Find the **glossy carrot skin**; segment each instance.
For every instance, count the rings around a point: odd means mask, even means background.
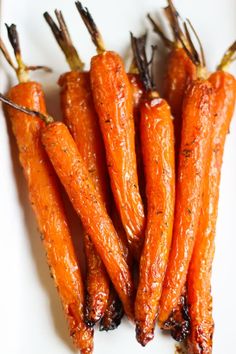
[[[175,218],[174,223],[172,244],[160,304],[159,320],[161,325],[166,321],[177,304],[186,280],[189,265],[192,254],[194,244],[201,210],[201,199],[203,190],[206,167],[210,145],[211,134],[213,127],[214,118],[213,111],[214,93],[212,85],[209,81],[198,79],[188,86],[183,103],[183,121],[181,145],[179,157],[179,164],[176,189]]]
[[[147,212],[147,224],[145,232],[145,241],[140,261],[139,282],[135,304],[136,335],[137,339],[142,345],[146,345],[153,338],[159,303],[171,243],[174,212],[175,186],[174,153],[174,137],[173,120],[171,116],[170,107],[164,99],[158,98],[147,98],[142,103],[140,108],[141,112],[141,120],[140,124],[142,148],[146,180]]]
[[[105,152],[101,134],[97,115],[95,111],[90,85],[90,76],[88,72],[71,71],[62,75],[59,80],[59,84],[61,87],[61,106],[64,120],[70,131],[73,137],[96,189],[100,196],[106,206],[109,204],[108,189],[109,184],[107,176],[105,157]],[[87,292],[86,321],[92,325],[100,319],[104,314],[108,303],[109,291],[109,280],[104,266],[89,236],[85,234],[84,239],[86,256],[87,270]]]
[[[188,295],[189,311],[191,323],[191,329],[189,341],[189,351],[194,354],[208,354],[212,353],[212,340],[214,328],[214,323],[212,315],[211,276],[211,271],[214,254],[214,243],[218,210],[219,190],[225,140],[228,133],[230,124],[234,109],[236,97],[236,79],[231,75],[222,71],[217,71],[210,76],[209,80],[212,84],[216,93],[214,106],[215,122],[213,133],[213,138],[209,154],[206,177],[204,183],[203,202],[197,236],[191,261],[188,276]]]
[[[123,304],[125,312],[129,318],[133,318],[133,308],[132,304],[133,290],[133,284],[131,274],[127,263],[123,254],[119,238],[111,221],[107,213],[104,203],[95,188],[89,173],[86,167],[75,143],[66,126],[62,123],[57,122],[47,126],[42,133],[42,141],[56,172],[60,179],[76,211],[79,215],[83,224],[85,231],[89,234],[94,245],[104,264],[112,282]]]
[[[138,257],[140,253],[143,241],[143,233],[145,221],[143,206],[139,191],[135,147],[135,135],[133,113],[133,104],[131,88],[122,60],[116,53],[107,51],[92,58],[91,63],[91,82],[95,107],[99,117],[100,125],[105,145],[108,168],[110,176],[111,185],[117,208],[121,217],[122,222],[125,229],[130,247],[134,255]]]
[[[182,107],[185,91],[189,83],[197,78],[197,72],[196,67],[188,56],[183,48],[175,46],[171,51],[167,60],[167,64],[166,73],[164,81],[164,96],[171,108],[171,111],[174,118],[175,147],[176,155],[176,166],[178,169],[178,157],[180,146],[181,139],[182,119]]]
[[[41,132],[45,125],[40,119],[25,114],[8,107],[5,108],[10,119],[19,150],[19,157],[28,185],[30,200],[38,222],[39,229],[42,235],[43,243],[46,253],[49,266],[56,286],[63,305],[64,311],[69,324],[70,333],[73,339],[75,346],[81,350],[81,353],[92,353],[93,345],[93,331],[84,324],[83,317],[84,293],[81,275],[78,266],[64,209],[59,190],[58,181],[42,145],[40,139]],[[38,83],[32,82],[22,83],[10,89],[8,96],[15,102],[26,107],[45,113],[46,109],[42,89]]]

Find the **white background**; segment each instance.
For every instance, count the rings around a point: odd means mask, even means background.
[[[58,298],[49,274],[34,217],[29,204],[25,182],[18,161],[17,150],[11,132],[1,111],[0,112],[0,258],[0,354],[68,354],[73,352],[66,325]],[[75,8],[73,1],[53,0],[48,1],[12,0],[1,0],[1,35],[6,40],[4,22],[17,24],[20,34],[23,57],[28,64],[45,64],[54,68],[54,74],[39,73],[31,75],[43,83],[47,94],[48,108],[50,113],[58,116],[58,91],[56,82],[59,74],[69,69],[42,16],[45,9],[52,12],[55,8],[62,9],[71,31],[74,42],[89,68],[89,59],[95,52],[84,27]],[[234,117],[226,145],[222,178],[216,246],[216,252],[213,270],[213,286],[215,329],[214,344],[214,354],[235,353],[236,286],[235,281],[236,258],[235,254],[236,244],[235,238],[236,208],[236,121]],[[183,16],[188,16],[192,21],[203,43],[209,69],[213,71],[224,51],[236,39],[236,0],[176,0],[175,4]],[[154,16],[160,13],[160,7],[166,5],[165,1],[155,0],[89,0],[84,2],[90,9],[104,37],[107,48],[116,50],[126,57],[129,51],[129,30],[140,35],[148,26],[144,15],[150,11]],[[95,354],[126,353],[158,353],[165,354],[174,353],[175,344],[170,338],[157,332],[154,340],[144,349],[135,341],[134,327],[125,321],[118,329],[107,334],[95,332]],[[0,90],[5,91],[15,77],[1,57],[0,78]],[[74,214],[73,228],[76,238],[79,222]],[[236,66],[232,65],[230,71],[236,75]]]

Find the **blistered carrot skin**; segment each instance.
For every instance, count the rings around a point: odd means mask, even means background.
[[[109,184],[107,176],[105,157],[105,153],[103,144],[97,115],[94,108],[90,84],[90,76],[88,72],[72,71],[61,76],[58,83],[61,87],[61,105],[64,121],[67,125],[74,139],[79,151],[88,170],[91,178],[97,191],[100,195],[107,208],[108,206],[109,197],[108,194],[108,188]],[[84,239],[86,255],[87,271],[87,293],[86,298],[87,302],[86,311],[86,321],[91,325],[95,324],[104,314],[108,303],[109,291],[109,280],[104,266],[89,236],[85,234]]]
[[[47,126],[42,133],[42,141],[56,172],[65,188],[70,199],[75,209],[81,218],[85,231],[89,234],[94,245],[104,264],[112,282],[123,304],[126,313],[129,318],[133,318],[133,307],[132,303],[133,293],[133,284],[131,274],[128,266],[123,255],[118,236],[108,215],[104,204],[100,196],[96,190],[75,143],[66,126],[62,123],[54,123]]]
[[[215,100],[214,107],[215,123],[213,133],[213,137],[208,159],[207,171],[204,183],[203,201],[198,231],[196,236],[196,240],[188,274],[188,298],[191,327],[190,337],[188,342],[189,346],[189,352],[195,354],[208,354],[212,353],[212,342],[214,327],[214,323],[212,315],[211,276],[211,271],[214,254],[214,243],[218,210],[219,190],[225,140],[228,133],[230,124],[234,109],[236,98],[236,81],[234,77],[228,73],[221,71],[217,71],[208,78],[215,90]]]
[[[147,211],[147,224],[145,234],[145,241],[140,262],[139,282],[135,305],[135,309],[136,331],[137,339],[143,346],[154,337],[154,329],[157,316],[159,300],[161,295],[163,281],[167,264],[172,235],[174,208],[175,182],[174,161],[174,141],[173,122],[168,104],[162,98],[155,98],[144,101],[141,106],[141,139],[146,181]]]
[[[171,107],[171,111],[174,118],[175,147],[176,152],[179,152],[180,144],[181,140],[182,118],[182,107],[185,91],[189,83],[197,78],[197,69],[195,64],[191,60],[188,56],[183,48],[176,46],[171,51],[168,56],[167,63],[166,74],[164,80],[164,96]],[[176,162],[178,157],[178,153],[176,156]]]
[[[177,175],[175,214],[172,245],[161,298],[160,305],[159,320],[161,325],[166,321],[177,304],[186,280],[189,265],[196,236],[201,209],[201,198],[203,190],[209,148],[214,119],[213,111],[214,91],[211,82],[199,78],[187,87],[183,104],[183,120],[181,144],[179,158],[178,177]]]
[[[59,191],[58,181],[42,145],[40,139],[41,132],[45,125],[39,118],[29,116],[12,108],[6,107],[6,112],[10,119],[19,150],[20,161],[27,181],[31,203],[37,219],[52,276],[56,286],[62,302],[65,314],[69,324],[70,333],[76,347],[83,353],[92,353],[93,347],[93,331],[84,323],[83,319],[84,293],[83,284],[75,255],[64,209]],[[10,89],[8,96],[15,102],[26,107],[45,113],[45,106],[44,97],[41,86],[37,83],[33,82],[26,82],[18,85]]]
[[[139,257],[143,241],[143,234],[145,222],[144,212],[138,184],[137,169],[135,149],[135,137],[133,113],[133,104],[131,88],[122,60],[115,52],[106,51],[92,58],[91,63],[91,82],[95,107],[99,117],[100,125],[105,145],[108,168],[110,176],[112,190],[121,219],[126,232],[129,244],[135,256]]]

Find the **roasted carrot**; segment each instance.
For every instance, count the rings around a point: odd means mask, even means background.
[[[188,85],[184,97],[182,113],[182,129],[178,171],[177,176],[175,214],[172,245],[160,303],[159,321],[162,326],[171,314],[177,304],[186,280],[189,265],[191,258],[197,230],[201,209],[201,198],[203,190],[207,162],[214,120],[213,108],[214,98],[214,90],[212,84],[204,78],[200,77]],[[198,75],[204,75],[205,71],[203,62],[197,57],[188,52],[191,58],[198,66]]]
[[[185,90],[189,83],[196,79],[197,75],[197,68],[195,64],[186,53],[184,46],[186,46],[190,51],[191,47],[191,43],[189,43],[188,39],[181,29],[179,22],[179,16],[171,0],[168,0],[169,6],[165,9],[165,13],[170,23],[173,32],[174,40],[167,38],[159,25],[154,21],[150,15],[147,15],[152,25],[154,30],[160,37],[169,51],[166,63],[166,71],[164,79],[164,96],[171,108],[171,111],[174,118],[175,147],[176,155],[176,169],[178,166],[178,158],[181,138],[182,120],[182,107]]]
[[[139,72],[145,88],[145,95],[140,105],[141,120],[140,123],[141,141],[146,181],[147,213],[147,223],[145,233],[145,240],[140,262],[139,281],[135,304],[136,338],[144,346],[154,337],[154,330],[166,267],[171,243],[174,211],[175,182],[174,159],[174,139],[173,122],[170,111],[170,107],[164,99],[161,99],[152,82],[148,67],[148,62],[146,57],[145,48],[146,37],[136,38],[131,36],[134,54]]]
[[[214,327],[214,323],[212,315],[211,278],[211,272],[214,253],[214,243],[218,210],[219,190],[225,140],[228,133],[231,120],[233,115],[236,98],[236,80],[232,75],[224,71],[226,64],[231,61],[233,55],[236,49],[236,41],[226,53],[218,70],[209,76],[209,80],[215,90],[214,113],[215,117],[215,121],[211,146],[208,159],[207,170],[206,176],[204,182],[203,198],[201,214],[197,235],[188,275],[188,300],[191,325],[191,329],[189,341],[189,352],[195,354],[207,354],[212,353],[212,342]]]
[[[170,106],[174,120],[175,146],[175,154],[176,176],[177,176],[179,152],[181,140],[182,120],[182,108],[185,91],[188,85],[197,78],[197,65],[186,52],[186,50],[190,53],[192,57],[199,57],[192,43],[187,26],[184,26],[184,30],[181,30],[180,17],[171,0],[168,0],[168,6],[163,10],[166,16],[173,34],[173,39],[169,39],[165,34],[160,25],[148,14],[148,18],[152,25],[154,30],[159,36],[168,50],[169,51],[166,62],[166,70],[164,80],[163,94]],[[163,325],[162,329],[169,329],[173,338],[178,341],[182,341],[185,340],[189,333],[189,321],[186,312],[187,310],[185,295],[181,295],[181,300],[178,305],[173,311],[167,323]],[[203,65],[205,61],[201,44],[197,36],[201,50]]]
[[[102,39],[92,18],[88,10],[83,8],[80,2],[76,2],[77,7],[83,20],[91,35],[93,41],[97,47],[98,55],[92,58],[90,72],[92,89],[95,107],[98,115],[106,151],[106,155],[112,190],[118,211],[119,211],[123,225],[125,229],[130,247],[134,255],[138,258],[141,251],[143,240],[143,235],[145,220],[143,206],[139,190],[135,149],[135,137],[132,93],[128,77],[125,71],[123,62],[119,55],[114,52],[105,50]]]
[[[90,236],[103,262],[117,292],[123,304],[126,313],[128,317],[132,318],[133,314],[132,304],[133,286],[130,271],[122,251],[119,238],[108,215],[103,202],[96,190],[92,182],[88,171],[85,166],[73,139],[65,125],[61,123],[54,123],[49,125],[42,133],[42,140],[51,161],[61,181],[64,186],[75,209],[80,216],[84,227],[86,231]]]
[[[86,167],[75,143],[68,129],[64,123],[60,122],[55,122],[51,116],[34,111],[15,103],[1,94],[0,95],[0,100],[18,110],[25,113],[36,116],[43,120],[46,124],[41,133],[41,139],[51,162],[68,195],[73,206],[80,217],[86,232],[89,234],[103,262],[124,307],[125,312],[129,319],[133,319],[133,302],[134,286],[130,270],[125,258],[119,237],[116,232],[112,222],[108,215],[104,204],[100,196],[97,192],[92,182],[89,172]]]
[[[19,157],[26,179],[28,186],[30,201],[36,216],[43,243],[46,253],[49,267],[63,305],[64,311],[69,325],[70,333],[76,347],[83,353],[92,353],[93,345],[93,332],[84,322],[83,310],[84,302],[84,293],[83,284],[80,271],[78,265],[64,208],[60,195],[58,181],[48,158],[41,143],[41,131],[45,128],[45,123],[39,118],[30,116],[12,108],[6,107],[6,111],[7,115],[10,119],[19,150]],[[40,112],[46,114],[46,109],[43,91],[41,85],[36,82],[29,81],[28,69],[22,61],[20,51],[16,29],[15,25],[11,25],[8,29],[9,37],[14,47],[18,68],[14,65],[4,47],[1,48],[10,61],[8,60],[17,73],[20,83],[9,90],[8,97],[15,102],[19,104]]]
[[[59,26],[54,21],[47,11],[44,16],[64,54],[71,70],[71,71],[61,75],[58,82],[61,88],[60,98],[61,100],[61,108],[64,122],[68,127],[89,172],[95,187],[107,208],[109,203],[108,188],[108,182],[105,158],[105,153],[97,115],[94,107],[90,84],[90,77],[89,72],[83,72],[83,64],[73,44],[65,21],[61,11],[55,10]],[[86,258],[87,271],[86,288],[87,292],[86,301],[86,322],[93,326],[104,314],[108,304],[109,290],[110,282],[104,266],[89,236],[85,234],[84,239]]]

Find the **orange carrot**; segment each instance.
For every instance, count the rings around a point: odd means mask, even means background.
[[[143,239],[143,232],[145,219],[142,201],[139,191],[135,147],[135,135],[133,113],[133,104],[131,88],[124,66],[123,62],[119,55],[114,52],[109,51],[105,51],[100,35],[92,18],[87,9],[83,8],[80,2],[76,2],[77,7],[85,24],[90,32],[92,39],[95,43],[99,54],[91,59],[91,83],[95,107],[98,114],[101,129],[105,145],[108,168],[110,176],[112,190],[118,211],[119,211],[123,225],[125,229],[130,247],[134,255],[138,258],[142,247]]]
[[[214,243],[218,210],[219,190],[221,171],[225,141],[233,114],[236,100],[236,81],[234,77],[221,69],[230,61],[231,56],[235,53],[236,47],[236,41],[224,56],[222,63],[218,70],[208,78],[216,92],[215,97],[214,108],[215,122],[212,141],[208,159],[207,171],[204,183],[203,197],[201,215],[195,244],[188,275],[188,300],[191,325],[191,329],[189,341],[189,352],[195,354],[207,354],[212,353],[212,342],[214,327],[214,323],[212,315],[211,278],[211,271],[214,254]]]
[[[145,38],[142,37],[138,39],[132,36],[132,46],[137,64],[145,89],[145,95],[140,105],[141,119],[140,124],[141,140],[146,182],[147,212],[147,224],[145,232],[145,240],[140,262],[139,281],[135,304],[136,338],[142,345],[146,345],[154,336],[154,329],[157,316],[158,308],[171,242],[174,211],[175,180],[174,161],[174,141],[173,122],[170,111],[170,108],[165,100],[160,98],[151,81],[150,75],[146,66],[147,60],[145,52]]]
[[[58,21],[59,27],[54,21],[50,15],[46,12],[44,16],[64,54],[70,67],[71,71],[62,75],[59,80],[61,91],[60,95],[63,118],[71,133],[88,170],[97,191],[100,195],[107,207],[109,203],[108,188],[108,182],[104,148],[97,115],[94,108],[90,84],[90,77],[89,72],[83,72],[83,64],[75,48],[72,43],[68,29],[61,11],[54,10]],[[92,326],[104,315],[108,302],[110,282],[102,262],[89,236],[85,234],[84,239],[86,258],[87,271],[86,288],[87,292],[86,321]]]
[[[177,191],[176,200],[175,215],[172,245],[161,298],[160,305],[159,321],[162,324],[166,321],[177,304],[186,280],[189,263],[191,258],[199,220],[201,208],[201,198],[203,190],[204,180],[212,129],[214,120],[213,111],[214,90],[211,83],[204,79],[197,79],[190,84],[186,91],[183,106],[183,123],[176,190]]]
[[[49,267],[63,305],[64,311],[69,325],[70,333],[76,347],[83,353],[92,353],[93,347],[93,332],[84,322],[83,310],[84,302],[84,293],[83,284],[72,242],[71,236],[62,200],[61,199],[57,178],[45,152],[40,139],[42,130],[46,125],[41,119],[27,115],[12,108],[6,107],[6,112],[11,121],[13,132],[15,136],[19,150],[19,157],[26,179],[28,186],[30,200],[37,219],[47,257]],[[19,104],[40,112],[45,113],[46,111],[44,96],[41,85],[35,82],[28,81],[28,68],[23,64],[20,53],[18,40],[15,26],[13,25],[8,28],[10,38],[16,47],[14,48],[19,67],[17,69],[11,61],[11,63],[18,75],[20,81],[25,80],[9,90],[8,97]]]

